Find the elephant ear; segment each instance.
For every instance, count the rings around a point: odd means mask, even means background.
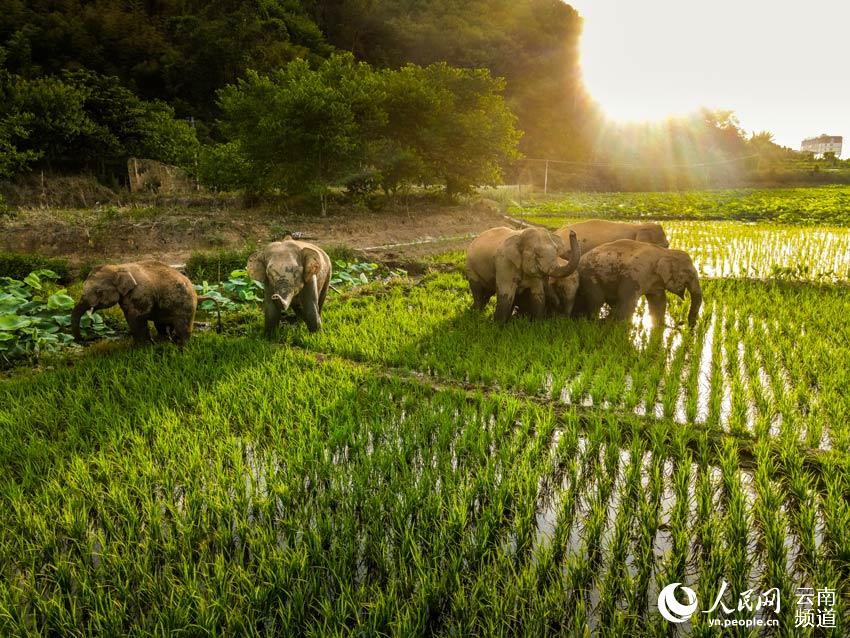
[[[265,283],[266,279],[266,253],[264,249],[254,252],[249,258],[247,264],[247,271],[249,275],[253,280]]]
[[[661,257],[656,264],[656,272],[666,287],[670,287],[671,283],[678,268],[676,260],[672,255],[666,255]]]
[[[304,273],[303,274],[304,281],[308,282],[313,276],[318,275],[321,269],[322,262],[320,253],[317,249],[309,247],[304,247],[301,252],[302,256]]]
[[[523,251],[523,237],[521,232],[510,236],[503,241],[498,251],[498,255],[509,263],[518,271],[522,271]]]
[[[127,269],[121,269],[116,272],[114,280],[116,288],[121,296],[125,296],[131,292],[138,284],[138,283],[134,275]]]

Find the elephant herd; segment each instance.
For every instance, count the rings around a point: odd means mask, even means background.
[[[533,318],[555,315],[597,318],[603,305],[609,304],[612,317],[625,320],[632,316],[641,297],[646,296],[653,325],[663,325],[667,302],[666,290],[682,298],[686,289],[690,295],[689,324],[695,324],[702,301],[702,294],[697,272],[689,255],[684,251],[671,249],[662,227],[657,223],[632,224],[599,220],[590,220],[566,226],[554,232],[535,227],[522,230],[495,228],[484,232],[470,244],[467,255],[466,272],[475,309],[482,311],[492,296],[496,296],[495,321],[506,322],[515,312]]]
[[[491,298],[496,295],[495,320],[504,323],[515,313],[534,318],[556,315],[596,318],[606,302],[611,308],[611,316],[626,320],[632,315],[641,296],[646,296],[654,325],[663,325],[667,290],[681,297],[687,289],[691,299],[688,322],[694,325],[703,299],[696,270],[687,252],[670,249],[662,226],[653,223],[637,224],[592,220],[563,227],[554,232],[535,227],[522,230],[495,227],[481,234],[468,247],[466,273],[476,310],[483,310]],[[191,281],[176,269],[157,261],[150,260],[114,265],[104,265],[92,270],[85,282],[81,298],[72,311],[72,332],[79,341],[81,317],[88,311],[120,305],[136,345],[151,343],[148,322],[153,322],[158,338],[184,346],[191,335],[198,298]],[[248,276],[264,284],[264,333],[272,337],[285,311],[291,308],[313,333],[322,327],[321,312],[331,280],[332,268],[330,257],[320,247],[288,237],[271,243],[251,255],[247,263]]]

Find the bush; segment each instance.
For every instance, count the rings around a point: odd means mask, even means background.
[[[185,269],[187,277],[194,282],[211,281],[215,282],[226,281],[230,276],[231,272],[245,269],[249,256],[254,252],[254,248],[235,251],[201,252],[193,253],[187,261]]]
[[[62,259],[45,257],[37,255],[6,252],[0,252],[0,277],[7,277],[18,280],[22,280],[31,272],[43,269],[53,271],[57,276],[59,283],[70,283],[73,279],[67,260]]]
[[[70,333],[71,319],[70,313],[75,301],[64,288],[57,288],[54,283],[58,278],[57,274],[47,269],[38,269],[20,279],[10,278],[0,278],[0,367],[5,367],[21,358],[38,359],[42,354],[53,353],[74,343]],[[82,318],[81,327],[86,336],[104,336],[112,332],[99,314],[87,314]]]

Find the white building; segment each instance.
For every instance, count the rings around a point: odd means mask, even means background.
[[[820,136],[806,139],[801,143],[801,151],[806,152],[810,152],[814,154],[815,158],[822,158],[824,154],[830,152],[834,153],[835,157],[840,157],[842,150],[842,144],[843,140],[842,136],[830,136],[825,134]]]

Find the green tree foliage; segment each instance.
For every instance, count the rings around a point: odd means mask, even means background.
[[[389,193],[409,183],[442,184],[450,194],[465,192],[475,185],[497,181],[503,163],[515,156],[519,134],[514,127],[515,119],[502,99],[503,82],[493,79],[486,70],[460,70],[441,63],[424,68],[411,65],[397,71],[376,72],[368,64],[355,62],[351,55],[334,55],[314,70],[304,61],[295,61],[269,76],[250,71],[246,78],[220,91],[219,102],[224,117],[220,126],[230,143],[204,152],[201,174],[214,184],[226,182],[225,175],[242,176],[242,187],[255,192],[281,191],[290,194],[312,194],[322,201],[330,186],[349,184],[365,175],[374,175]]]
[[[501,169],[505,162],[517,156],[516,148],[520,135],[515,127],[516,119],[503,100],[504,81],[494,78],[485,70],[463,70],[441,63],[423,67],[408,65],[396,71],[381,72],[383,93],[381,106],[386,116],[382,135],[383,139],[373,155],[373,164],[378,167],[384,187],[391,191],[406,183],[434,183],[444,185],[449,194],[462,193],[477,185],[497,183],[501,175]]]
[[[377,129],[380,114],[375,97],[376,78],[368,65],[355,63],[350,56],[334,56],[313,71],[305,60],[296,60],[271,75],[261,75],[251,70],[246,77],[220,91],[219,103],[223,113],[222,130],[251,165],[244,187],[255,192],[266,192],[279,189],[287,193],[310,193],[323,199],[328,186],[342,182],[365,158],[364,140]]]
[[[215,90],[242,76],[247,68],[274,69],[295,58],[327,55],[330,51],[319,29],[297,0],[156,0],[129,3],[117,0],[69,0],[59,3],[49,0],[9,0],[0,14],[0,43],[7,51],[8,70],[28,78],[59,74],[63,70],[90,69],[102,75],[119,77],[124,84],[146,99],[163,99],[177,107],[180,114],[212,118]]]
[[[129,156],[147,157],[188,167],[194,160],[198,143],[190,124],[175,119],[173,108],[164,102],[145,102],[121,84],[118,78],[101,76],[90,71],[65,72],[61,75],[28,79],[5,72],[0,73],[0,144],[9,151],[0,166],[7,175],[19,172],[28,166],[41,164],[52,169],[95,169],[103,174],[109,166],[122,165]]]
[[[334,46],[377,68],[401,68],[408,62],[423,66],[443,62],[459,68],[488,68],[493,76],[506,78],[505,96],[524,133],[520,148],[530,156],[570,159],[586,156],[589,141],[587,119],[593,111],[582,88],[577,56],[582,21],[573,8],[559,0],[438,0],[431,2],[400,0],[160,0],[129,3],[117,0],[65,0],[9,0],[0,14],[0,45],[8,49],[7,70],[30,79],[85,67],[103,75],[119,77],[123,84],[145,99],[163,99],[175,107],[177,114],[211,122],[215,117],[215,91],[244,77],[247,69],[269,74],[296,58],[306,59],[314,66],[334,52]]]
[[[331,43],[377,66],[397,68],[408,62],[423,66],[441,62],[461,68],[488,68],[493,76],[506,78],[505,96],[524,134],[519,148],[528,156],[567,159],[585,159],[593,139],[592,122],[595,110],[583,88],[579,66],[579,44],[582,22],[574,8],[559,0],[438,0],[426,3],[413,0],[315,0],[313,14]]]

